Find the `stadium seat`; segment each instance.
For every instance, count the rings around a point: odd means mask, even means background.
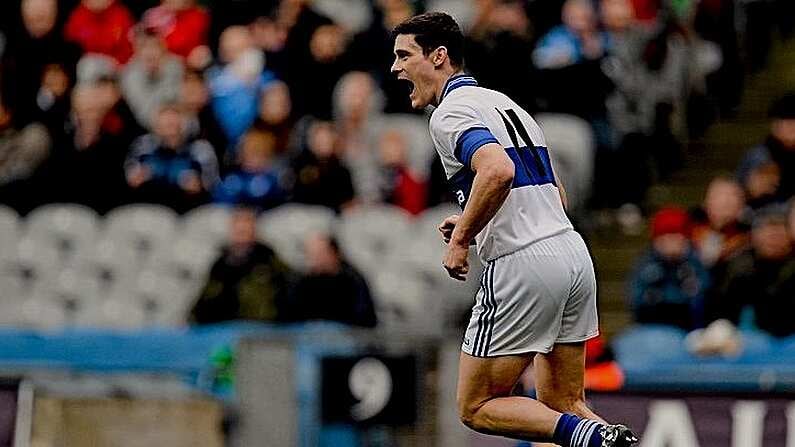
[[[429,0],[426,4],[426,11],[439,11],[447,13],[454,18],[465,33],[469,30],[474,23],[476,17],[475,16],[474,2],[457,0]]]
[[[535,118],[543,130],[547,145],[557,174],[566,189],[570,212],[576,215],[584,210],[585,205],[591,195],[593,178],[595,150],[593,131],[588,123],[582,119],[572,115],[546,113],[536,115]]]
[[[406,257],[404,253],[407,248],[407,242],[413,237],[410,233],[411,226],[409,216],[402,209],[392,206],[378,205],[357,208],[344,215],[339,228],[339,240],[343,253],[355,266],[366,274],[386,269],[390,264]]]
[[[368,279],[374,298],[376,310],[380,325],[387,328],[407,328],[420,333],[426,333],[434,329],[439,329],[438,318],[440,313],[439,300],[426,294],[420,282],[409,271],[403,271],[398,268],[390,268],[376,271],[369,275]]]
[[[257,224],[259,237],[275,250],[284,261],[294,268],[301,270],[305,269],[304,250],[304,242],[307,236],[314,233],[334,234],[337,223],[337,218],[333,211],[325,207],[299,204],[286,204],[265,213],[260,217]]]
[[[53,314],[45,316],[45,323],[48,328],[54,325],[90,327],[97,326],[99,304],[101,300],[99,285],[95,279],[82,275],[77,269],[65,268],[58,272],[52,281],[37,283],[26,307],[28,323],[35,326],[39,325],[36,314],[30,308],[32,302],[34,306],[39,306],[43,311]]]
[[[133,248],[136,254],[135,258],[130,262],[131,268],[142,268],[158,250],[167,250],[173,242],[178,220],[176,213],[171,209],[158,205],[136,204],[116,208],[107,214],[105,227],[104,238],[111,240],[115,243]]]
[[[220,249],[205,242],[187,237],[182,237],[171,246],[171,252],[167,255],[156,259],[151,266],[178,283],[181,289],[191,296],[197,295],[200,289],[204,284],[212,265],[220,254]]]
[[[29,294],[35,288],[51,284],[56,278],[61,266],[58,258],[59,252],[55,247],[49,244],[43,243],[36,239],[22,238],[16,245],[16,256],[6,264],[9,273],[19,278],[23,287],[24,293]]]
[[[171,326],[185,324],[190,305],[195,298],[191,291],[183,289],[177,281],[157,271],[145,270],[139,276],[135,286],[127,296],[143,313],[144,317],[143,321],[145,326]]]
[[[25,219],[25,237],[36,240],[41,244],[51,245],[58,251],[58,259],[61,264],[67,265],[84,252],[91,250],[96,240],[99,226],[98,216],[95,211],[85,206],[73,204],[48,204],[40,207],[32,211]]]
[[[228,238],[231,210],[229,207],[214,205],[205,205],[192,210],[182,217],[181,231],[181,236],[192,239],[197,241],[201,241],[214,247],[219,248],[227,242]]]
[[[381,130],[392,129],[397,129],[406,137],[409,151],[408,156],[409,165],[413,171],[425,178],[429,175],[431,165],[436,154],[428,129],[428,122],[426,118],[415,115],[405,114],[388,114],[383,116],[381,126]]]
[[[313,0],[312,7],[316,10],[332,19],[336,23],[345,28],[348,33],[353,34],[366,29],[370,24],[372,20],[372,8],[369,1],[365,0]]]
[[[101,294],[106,297],[119,288],[128,288],[132,286],[137,269],[130,265],[130,259],[134,259],[137,255],[135,248],[129,245],[116,243],[115,241],[106,239],[97,243],[91,253],[76,262],[76,267],[81,275],[91,278],[97,283]]]
[[[12,258],[15,254],[12,248],[15,246],[19,236],[19,217],[13,209],[0,205],[0,258]]]
[[[417,277],[423,284],[430,296],[438,297],[442,304],[444,323],[449,327],[458,324],[462,315],[472,306],[474,297],[479,287],[479,281],[483,267],[473,246],[470,250],[469,262],[470,271],[465,282],[461,282],[451,279],[441,264],[445,250],[445,246],[437,229],[438,224],[445,218],[452,214],[460,214],[460,208],[453,205],[441,205],[425,211],[413,225],[412,238],[409,248],[406,252],[408,256],[404,263]]]
[[[617,360],[624,368],[647,369],[652,369],[660,363],[685,362],[691,359],[685,348],[685,331],[675,327],[660,325],[639,325],[626,330],[614,339],[613,344]]]
[[[58,329],[67,326],[68,318],[64,307],[49,297],[45,296],[34,296],[25,300],[22,305],[22,316],[20,320],[21,324],[39,329],[50,330]]]

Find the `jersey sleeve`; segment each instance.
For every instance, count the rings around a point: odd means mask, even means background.
[[[489,143],[498,143],[498,141],[484,123],[475,109],[464,104],[446,104],[444,108],[438,109],[432,117],[430,124],[431,135],[435,145],[440,151],[443,157],[450,157],[468,168],[471,168],[471,159],[475,152],[481,147]]]

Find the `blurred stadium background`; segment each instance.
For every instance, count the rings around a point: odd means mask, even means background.
[[[467,68],[484,86],[506,92],[535,116],[544,130],[560,176],[570,195],[570,216],[589,242],[598,270],[602,336],[588,344],[588,398],[605,417],[629,422],[644,437],[643,446],[795,446],[795,215],[792,198],[795,188],[795,2],[788,0],[6,0],[0,3],[0,447],[111,446],[503,446],[517,443],[470,433],[455,418],[454,388],[460,334],[478,284],[479,265],[463,285],[448,279],[440,265],[443,245],[434,227],[454,210],[427,131],[428,112],[410,111],[407,86],[390,77],[392,26],[427,9],[450,12],[466,31]],[[533,394],[531,373],[516,392]]]

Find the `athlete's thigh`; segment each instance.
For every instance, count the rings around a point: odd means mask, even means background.
[[[575,343],[555,344],[553,348],[549,353],[537,355],[534,362],[535,383],[537,396],[539,400],[553,407],[575,403],[584,399],[585,346],[583,342]]]
[[[491,357],[485,358],[472,356],[463,352],[460,357],[457,395],[459,406],[471,406],[478,407],[492,398],[509,396],[523,373],[533,360],[533,353],[526,354]]]

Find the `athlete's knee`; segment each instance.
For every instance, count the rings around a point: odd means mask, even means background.
[[[460,421],[466,426],[476,431],[483,431],[485,428],[481,410],[485,402],[476,402],[464,401],[459,398],[458,403],[458,412]]]

